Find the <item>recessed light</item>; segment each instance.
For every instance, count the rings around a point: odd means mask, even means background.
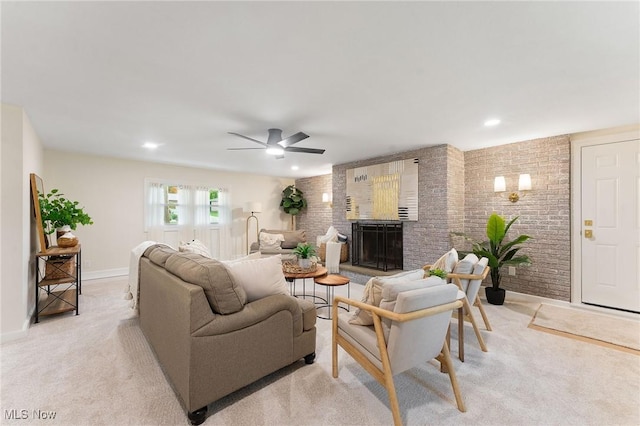
[[[157,143],[151,142],[146,142],[141,146],[144,148],[152,150],[158,148],[159,145]]]
[[[486,126],[489,127],[498,125],[501,121],[498,119],[491,119],[484,122],[485,127]]]
[[[292,165],[294,166],[291,166],[291,170],[298,170],[299,168],[300,167],[296,165]]]

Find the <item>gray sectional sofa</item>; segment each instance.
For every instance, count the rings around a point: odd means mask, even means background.
[[[303,358],[308,365],[315,360],[316,333],[316,309],[312,302],[281,294],[268,296],[248,303],[245,291],[234,282],[223,263],[192,253],[181,253],[162,245],[154,245],[147,249],[140,260],[139,285],[139,302],[140,326],[174,390],[186,409],[190,422],[195,425],[204,422],[209,404],[261,378]]]

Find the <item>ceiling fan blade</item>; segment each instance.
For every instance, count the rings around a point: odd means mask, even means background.
[[[323,149],[304,148],[294,147],[288,147],[284,148],[286,152],[296,152],[301,153],[318,154],[322,154],[326,151]]]
[[[227,132],[230,134],[246,139],[259,144],[265,147],[267,147],[267,144],[263,142],[257,140],[240,134],[232,132]]]
[[[288,147],[301,141],[309,137],[309,135],[308,135],[303,132],[299,132],[295,134],[285,139],[284,139],[277,143],[283,147]]]
[[[266,148],[227,148],[227,150],[263,150]]]

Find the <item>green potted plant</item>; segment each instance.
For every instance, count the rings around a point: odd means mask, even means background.
[[[297,247],[293,249],[292,253],[296,255],[298,259],[298,263],[301,268],[309,268],[311,264],[311,257],[315,256],[316,252],[315,248],[309,243],[298,243]]]
[[[501,276],[500,269],[504,266],[529,266],[531,262],[530,258],[526,255],[518,255],[518,251],[522,248],[521,244],[530,239],[531,237],[527,235],[521,235],[510,241],[505,238],[511,226],[518,218],[517,216],[507,223],[504,218],[496,213],[492,213],[488,219],[486,229],[487,241],[478,242],[463,233],[455,232],[451,235],[461,236],[472,243],[472,252],[479,257],[487,257],[489,265],[491,269],[490,274],[492,283],[492,287],[486,287],[485,291],[488,302],[495,305],[503,305],[505,296],[505,290],[500,288]]]
[[[57,189],[53,189],[47,194],[40,193],[38,194],[43,226],[46,234],[51,234],[57,230],[68,226],[70,230],[75,230],[78,225],[89,225],[93,224],[91,217],[85,212],[83,207],[79,207],[79,202],[66,199],[62,193]]]
[[[282,197],[280,205],[285,213],[291,215],[292,229],[295,229],[294,222],[294,217],[300,213],[307,205],[307,203],[303,196],[303,192],[297,188],[293,185],[288,185],[282,192]]]

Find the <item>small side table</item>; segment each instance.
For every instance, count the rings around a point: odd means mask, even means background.
[[[297,296],[295,293],[295,280],[300,278],[303,282],[303,291],[301,296],[306,299],[306,279],[319,277],[327,274],[327,269],[322,266],[317,266],[316,270],[310,272],[300,273],[296,273],[284,272],[285,279],[289,282],[291,296]],[[315,287],[313,296],[309,296],[315,298]]]
[[[316,306],[318,309],[327,307],[329,310],[328,316],[322,316],[318,315],[318,318],[331,320],[332,306],[334,295],[334,289],[338,286],[347,285],[348,297],[350,297],[350,282],[349,278],[336,274],[331,274],[324,276],[315,278],[314,283],[326,286],[326,304]],[[339,308],[349,311],[349,307],[339,306]]]

